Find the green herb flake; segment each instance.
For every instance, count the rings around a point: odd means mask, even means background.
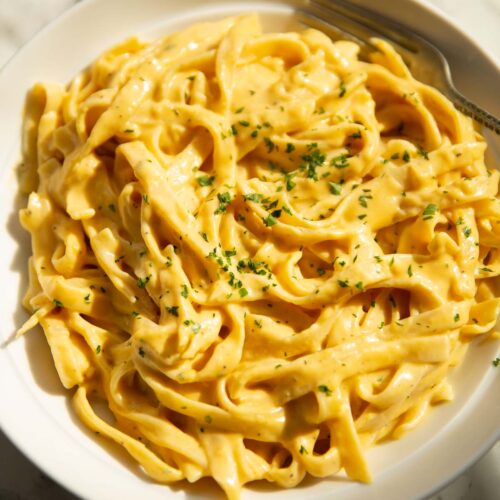
[[[470,227],[466,227],[463,229],[463,233],[466,238],[470,237],[472,231]]]
[[[177,306],[166,306],[166,311],[171,315],[177,317],[179,316],[178,311],[179,307]]]
[[[101,345],[97,345],[96,350],[96,354],[100,354],[102,351]]]
[[[84,302],[87,304],[91,303],[90,302],[90,293],[88,293],[84,298]]]
[[[360,281],[356,283],[355,286],[358,290],[362,291],[364,290],[364,286],[362,281]]]
[[[410,156],[407,150],[405,150],[402,156],[403,161],[408,162],[410,161]]]
[[[299,452],[301,455],[305,455],[308,454],[307,449],[302,445],[301,444],[299,451]]]
[[[276,148],[274,147],[276,147],[274,143],[269,137],[265,137],[264,140],[266,146],[269,154],[270,153]]]
[[[212,422],[213,421],[211,416],[210,415],[206,415],[204,418],[204,420],[207,424],[211,424]]]
[[[409,277],[412,277],[413,275],[412,267],[410,264],[407,269],[407,273]]]
[[[493,270],[487,267],[482,267],[484,268],[480,268],[480,271],[490,273],[494,272]]]
[[[290,173],[286,173],[285,176],[286,191],[291,191],[296,185],[296,184],[293,180],[293,175],[295,174]]]
[[[327,396],[331,396],[332,394],[332,390],[326,385],[322,384],[318,386],[318,390],[322,393],[323,393]]]
[[[424,149],[421,147],[418,148],[418,152],[425,160],[429,160],[428,152]]]
[[[343,169],[349,167],[348,159],[347,154],[343,153],[332,158],[330,162],[331,166],[333,166],[338,169]]]
[[[335,182],[329,182],[329,188],[331,193],[335,195],[340,195],[341,193],[341,189],[342,189],[341,185]]]
[[[343,81],[341,81],[339,87],[339,97],[341,98],[346,94],[347,90],[345,85]]]
[[[264,218],[262,219],[266,227],[270,227],[274,225],[278,222],[275,217],[271,214]]]
[[[139,347],[138,352],[140,356],[144,358],[146,353],[145,352],[142,347]]]
[[[214,180],[215,180],[215,176],[203,175],[197,178],[198,185],[199,184],[201,187],[210,186],[212,185]]]
[[[460,320],[460,316],[459,313],[457,313],[453,316],[455,317],[453,318],[455,322],[458,322]]]
[[[437,205],[433,204],[429,204],[424,208],[423,215],[423,220],[428,220],[433,218],[438,208]]]
[[[137,282],[137,286],[142,289],[144,289],[149,282],[151,278],[151,275],[150,275],[143,278],[138,278]]]
[[[245,288],[240,288],[239,290],[239,294],[241,298],[242,298],[248,295],[248,290]]]
[[[250,125],[251,124],[247,121],[245,120],[241,120],[240,119],[239,124],[244,127],[249,127]]]
[[[288,154],[292,153],[295,149],[295,148],[294,144],[290,143],[287,143],[285,151]]]
[[[500,358],[498,357],[496,358],[492,361],[492,364],[495,368],[499,366],[500,364]]]
[[[143,194],[143,200],[145,204],[149,205],[150,201],[149,203],[149,196],[147,194]]]
[[[225,213],[227,209],[227,205],[228,205],[232,202],[231,196],[229,192],[226,192],[222,193],[218,193],[217,196],[219,203],[219,207],[213,212],[217,215],[218,214]]]
[[[57,299],[53,299],[53,304],[58,308],[64,308],[64,304],[59,300]]]
[[[256,193],[253,193],[245,195],[243,197],[245,201],[251,201],[256,203],[260,203],[261,199],[262,201],[263,195],[261,194]]]
[[[338,285],[342,288],[347,288],[349,287],[348,280],[337,280]]]
[[[181,293],[180,293],[183,298],[187,299],[188,297],[188,288],[186,284],[183,284],[181,287]]]

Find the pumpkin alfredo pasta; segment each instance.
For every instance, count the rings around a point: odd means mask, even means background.
[[[500,204],[496,197],[500,174],[483,163],[486,144],[474,128],[438,91],[414,80],[396,51],[380,40],[370,62],[359,60],[354,42],[333,42],[321,32],[262,34],[257,16],[249,15],[196,25],[148,44],[132,38],[110,49],[67,85],[35,84],[26,101],[21,187],[30,197],[19,217],[31,235],[30,284],[23,304],[33,313],[19,333],[41,324],[63,386],[72,391],[74,410],[86,426],[124,447],[152,479],[164,483],[213,477],[230,499],[238,499],[243,483],[263,479],[284,487],[294,487],[307,475],[329,477],[343,469],[353,480],[371,481],[363,450],[385,438],[397,438],[420,424],[431,407],[454,396],[447,380],[450,369],[461,361],[472,337],[488,334],[495,324],[499,306],[492,279],[500,273]],[[103,419],[94,409],[104,400],[114,418]]]

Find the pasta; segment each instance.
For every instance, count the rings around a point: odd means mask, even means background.
[[[23,304],[33,314],[18,334],[41,324],[63,386],[73,392],[74,410],[85,425],[126,449],[152,479],[163,483],[212,477],[230,499],[237,499],[244,483],[264,479],[283,487],[295,487],[307,474],[325,478],[343,469],[352,480],[372,481],[363,450],[385,438],[398,438],[421,423],[431,406],[454,397],[446,376],[463,358],[472,337],[491,335],[500,308],[493,278],[500,273],[500,206],[497,196],[499,173],[484,166],[485,143],[469,119],[460,114],[438,91],[414,80],[399,55],[380,39],[371,62],[358,60],[358,46],[348,41],[334,42],[319,31],[262,34],[256,14],[206,22],[146,44],[133,37],[107,51],[66,86],[57,83],[35,84],[26,101],[20,183],[29,200],[19,217],[31,235],[30,284]],[[103,400],[110,409],[109,419],[95,408]]]

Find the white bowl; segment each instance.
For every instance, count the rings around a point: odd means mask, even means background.
[[[207,496],[215,490],[207,479],[192,487],[184,483],[171,488],[151,483],[124,453],[86,430],[75,418],[68,403],[68,394],[60,384],[41,330],[30,331],[24,338],[8,342],[15,330],[27,317],[19,304],[27,282],[26,268],[30,245],[29,239],[19,226],[16,210],[26,202],[18,196],[14,166],[19,159],[21,118],[25,93],[35,80],[68,81],[103,50],[133,33],[150,38],[174,30],[201,19],[211,19],[250,10],[262,12],[267,29],[280,30],[290,25],[293,9],[287,1],[278,1],[183,0],[178,2],[157,0],[88,0],[79,4],[43,30],[11,60],[0,75],[0,271],[2,291],[0,305],[0,375],[0,426],[10,439],[38,466],[68,489],[83,497],[95,499],[184,498],[186,490],[194,496]],[[264,494],[276,499],[331,498],[341,499],[414,498],[429,494],[448,482],[476,460],[500,438],[500,377],[492,367],[492,361],[498,354],[498,343],[479,342],[472,346],[463,364],[451,377],[457,395],[453,402],[436,407],[422,426],[401,440],[379,445],[367,453],[375,478],[374,485],[363,485],[344,479],[307,480],[299,487],[289,491],[258,485],[246,488],[242,498],[261,498]],[[482,51],[461,31],[428,5],[417,1],[383,0],[374,5],[370,0],[356,2],[368,5],[422,33],[441,47],[450,62],[457,86],[468,96],[498,116],[500,109],[497,93],[500,86],[500,71],[492,59]],[[499,164],[500,148],[488,134],[490,142],[490,165]]]

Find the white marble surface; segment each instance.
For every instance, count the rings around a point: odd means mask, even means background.
[[[12,56],[15,51],[37,31],[60,13],[78,0],[0,0],[0,67]],[[0,431],[0,500],[66,500],[76,498],[61,488],[41,472],[13,447]],[[500,62],[500,0],[429,0],[452,18]],[[476,464],[430,500],[500,500],[500,442]],[[400,498],[405,498],[403,491]]]

